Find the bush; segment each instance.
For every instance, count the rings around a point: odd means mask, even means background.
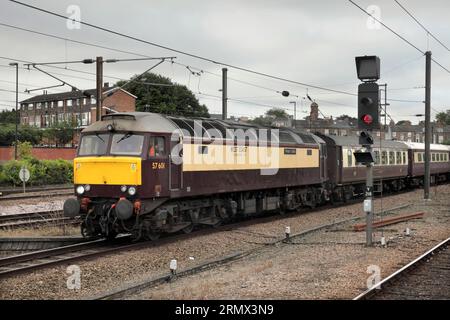
[[[19,171],[24,165],[30,172],[30,179],[27,183],[31,185],[41,185],[58,184],[73,183],[73,167],[72,162],[58,159],[59,160],[39,160],[30,157],[19,161],[14,160],[6,163],[2,166],[0,166],[0,184],[5,185],[20,185],[23,183],[19,178]]]

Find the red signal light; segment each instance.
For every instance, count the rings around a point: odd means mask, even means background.
[[[372,124],[373,120],[373,117],[370,115],[367,114],[362,117],[362,121],[367,125],[368,125]]]

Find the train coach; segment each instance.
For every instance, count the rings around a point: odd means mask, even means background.
[[[364,194],[366,169],[355,161],[354,152],[360,149],[357,137],[340,137],[308,133],[286,128],[269,128],[213,119],[195,119],[137,112],[105,115],[102,119],[83,130],[74,164],[74,181],[76,198],[67,199],[64,204],[64,214],[69,217],[81,216],[81,233],[86,237],[106,236],[112,238],[119,233],[131,233],[135,239],[156,239],[163,233],[183,232],[189,233],[198,225],[216,226],[231,219],[254,216],[269,211],[283,212],[304,207],[313,207],[331,201],[345,201]],[[423,144],[417,144],[382,140],[374,143],[374,169],[375,185],[379,185],[380,190],[395,191],[410,187],[419,186],[423,183]],[[448,180],[450,172],[450,147],[432,144],[431,171],[434,182]]]
[[[430,182],[435,183],[450,180],[450,146],[435,144],[430,144],[430,151],[431,155],[430,164]],[[405,142],[408,147],[408,156],[410,164],[408,174],[411,186],[419,186],[423,185],[423,179],[425,171],[425,145],[422,143]]]
[[[292,210],[302,206],[314,206],[328,200],[327,187],[325,143],[320,137],[287,129],[275,129],[247,126],[234,122],[209,119],[193,119],[165,116],[149,113],[128,113],[107,115],[83,131],[77,156],[74,160],[74,182],[77,199],[68,199],[63,206],[65,214],[71,217],[79,215],[83,218],[82,234],[88,237],[101,235],[112,237],[121,232],[130,232],[137,238],[157,239],[162,232],[191,232],[194,226],[202,224],[216,226],[229,219],[239,216],[249,216],[275,210]]]
[[[357,136],[329,136],[318,134],[327,144],[328,155],[327,160],[328,176],[334,200],[342,201],[346,201],[356,196],[364,194],[366,181],[366,166],[357,163],[354,154],[356,151],[360,150],[359,139]],[[378,190],[397,191],[404,189],[408,186],[408,171],[409,165],[408,150],[408,146],[400,141],[376,140],[373,145],[374,165],[373,171],[375,186],[378,186]]]

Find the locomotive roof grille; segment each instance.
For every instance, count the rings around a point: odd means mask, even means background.
[[[136,118],[134,115],[128,114],[109,114],[107,115],[103,115],[101,119],[102,121],[111,120],[136,120]]]

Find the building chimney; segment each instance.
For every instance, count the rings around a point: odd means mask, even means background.
[[[319,107],[317,103],[316,102],[312,102],[310,108],[311,106],[310,117],[311,121],[316,121],[318,120],[319,112]]]

